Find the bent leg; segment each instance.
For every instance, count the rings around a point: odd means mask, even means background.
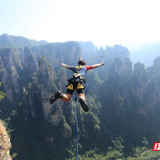
[[[72,95],[68,93],[64,94],[63,94],[59,91],[57,91],[54,96],[53,95],[50,99],[50,104],[52,104],[59,98],[63,100],[65,102],[69,102],[72,96]]]
[[[89,111],[89,109],[85,100],[85,94],[84,93],[80,93],[79,95],[78,93],[79,101],[84,111],[87,112]]]
[[[81,93],[77,95],[79,96],[77,97],[85,99],[85,94],[83,93]]]
[[[65,94],[63,94],[63,96],[62,100],[65,102],[69,102],[72,96],[71,94],[67,93]]]

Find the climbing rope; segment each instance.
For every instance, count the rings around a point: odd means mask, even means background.
[[[76,142],[75,140],[76,152],[76,160],[78,160],[78,140],[77,127],[77,108],[76,110],[77,106],[77,102],[78,96],[77,98],[77,94],[75,91],[75,138]],[[85,97],[89,88],[89,84],[86,84],[85,93]]]
[[[78,139],[77,136],[78,138],[77,133],[77,110],[76,112],[77,99],[78,99],[76,93],[75,94],[75,135],[76,143],[75,141],[76,145],[75,143],[76,147],[76,160],[78,160]]]

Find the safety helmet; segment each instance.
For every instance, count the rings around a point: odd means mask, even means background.
[[[86,64],[84,59],[80,58],[78,61],[78,65],[85,65]]]

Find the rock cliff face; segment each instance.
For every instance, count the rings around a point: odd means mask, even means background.
[[[40,60],[39,58],[39,73],[40,77],[39,81],[40,81],[41,98],[43,107],[44,115],[47,118],[51,120],[53,119],[49,117],[51,116],[50,114],[52,106],[51,104],[50,106],[49,100],[50,98],[56,90],[56,86],[54,84],[54,78],[55,80],[54,73],[52,67],[43,56]],[[56,116],[58,120],[53,120],[52,124],[53,123],[54,125],[54,121],[59,121],[59,118]]]
[[[148,87],[146,89],[146,93],[147,91],[146,95],[147,105],[149,109],[154,110],[154,108],[159,106],[160,98],[160,85],[159,81],[160,77],[160,57],[159,57],[157,58],[156,58],[153,64],[153,66],[148,68],[147,71],[148,75],[149,79],[148,77],[149,80],[147,84],[148,84]]]
[[[52,112],[53,107],[49,102],[50,97],[54,94],[57,88],[65,92],[65,88],[66,78],[68,73],[63,69],[63,75],[60,69],[61,65],[61,61],[67,64],[71,64],[75,61],[80,57],[80,45],[76,42],[65,42],[67,43],[62,43],[48,44],[39,46],[31,47],[33,48],[25,47],[23,51],[22,49],[17,49],[9,48],[0,49],[0,64],[2,71],[0,72],[1,78],[0,76],[0,81],[2,81],[4,91],[7,95],[6,98],[6,102],[9,106],[9,102],[15,104],[15,106],[22,101],[24,105],[25,121],[28,121],[29,116],[36,117],[37,113],[37,108],[36,103],[39,102],[40,106],[43,106],[41,111],[46,120],[56,126],[63,120],[63,111],[60,111],[61,108],[63,108],[63,103],[59,101],[56,102],[57,105],[60,104],[60,108],[57,108],[57,112]],[[71,102],[69,107],[72,108]],[[2,109],[3,112],[3,106]]]
[[[134,65],[133,72],[132,69],[132,64],[129,60],[125,59],[123,60],[119,58],[115,58],[113,62],[111,67],[111,71],[108,80],[103,84],[107,83],[111,85],[112,84],[113,85],[110,94],[113,93],[114,101],[115,102],[120,100],[120,98],[122,102],[129,101],[131,101],[128,103],[132,104],[132,108],[134,105],[137,112],[137,113],[145,115],[147,114],[147,110],[154,110],[160,100],[160,94],[159,92],[160,86],[158,82],[159,76],[160,78],[159,69],[160,63],[159,58],[156,59],[152,67],[146,69],[144,65],[138,62]],[[121,104],[119,101],[117,104]],[[118,105],[114,104],[114,106],[118,106]],[[106,90],[106,94],[108,94],[107,92]],[[133,103],[136,102],[138,103]],[[119,111],[118,107],[117,108]]]
[[[0,120],[0,160],[12,160],[12,159],[10,155],[10,150],[11,146],[10,139],[7,133],[5,128],[4,128],[2,123]]]
[[[0,49],[1,58],[0,63],[2,71],[0,72],[1,78],[1,82],[2,80],[5,90],[6,90],[7,98],[10,102],[13,102],[13,94],[17,94],[17,96],[20,92],[19,75],[17,71],[17,69],[21,68],[21,65],[20,60],[21,59],[17,58],[17,51],[14,49],[2,49],[1,51]]]
[[[28,76],[32,74],[33,72],[37,72],[38,70],[38,65],[34,55],[29,48],[26,47],[24,50],[24,56],[23,63],[23,67],[26,71],[27,73],[28,71]]]
[[[52,142],[52,148],[56,148],[56,146],[60,141],[60,139],[68,139],[72,137],[72,122],[69,116],[73,117],[73,105],[71,101],[65,109],[64,103],[59,100],[52,106],[49,102],[50,97],[54,94],[57,88],[64,92],[65,92],[65,86],[68,73],[67,70],[61,69],[61,62],[71,65],[80,57],[80,45],[76,42],[67,42],[65,43],[61,43],[49,44],[31,47],[32,48],[26,47],[24,49],[4,48],[0,48],[0,65],[1,69],[0,74],[0,81],[2,81],[2,90],[6,95],[5,99],[1,102],[2,118],[3,120],[9,117],[12,125],[9,127],[13,128],[12,136],[13,152],[19,153],[16,158],[23,158],[27,159],[27,157],[23,157],[23,152],[19,151],[20,147],[15,147],[19,144],[29,148],[32,146],[30,143],[31,139],[36,135],[38,136],[32,140],[35,142],[37,138],[37,143],[42,143],[39,147],[43,146],[45,142],[46,143]],[[28,137],[30,140],[25,143],[25,137]],[[24,138],[17,140],[18,135]],[[27,154],[30,160],[30,153],[27,149],[28,153]],[[49,143],[45,145],[49,147]],[[15,120],[17,116],[18,120]],[[17,122],[22,124],[16,124]],[[34,142],[33,146],[36,144]],[[67,148],[67,144],[62,144],[66,145]],[[33,130],[30,128],[34,128]]]

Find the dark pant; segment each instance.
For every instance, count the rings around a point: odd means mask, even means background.
[[[67,93],[72,95],[75,89],[76,89],[78,94],[84,93],[83,94],[85,93],[85,80],[81,79],[78,77],[74,78],[76,77],[69,79],[68,81],[68,85],[66,86],[67,88],[66,94]]]

